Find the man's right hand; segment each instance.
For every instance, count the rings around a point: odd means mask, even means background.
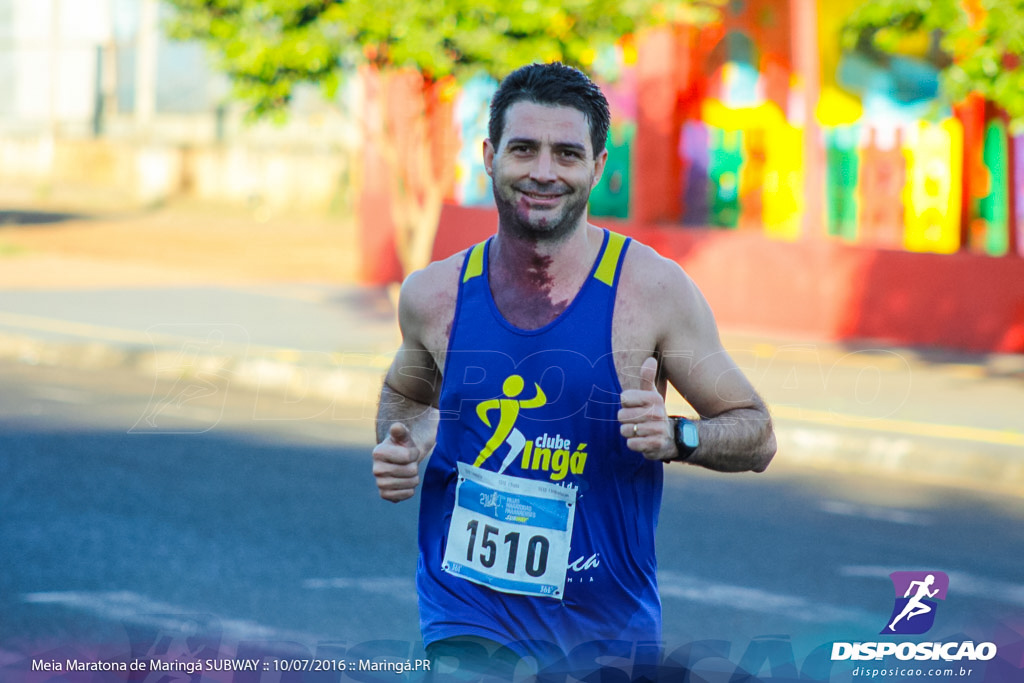
[[[415,443],[407,426],[399,421],[390,426],[388,436],[373,449],[373,471],[380,494],[383,499],[393,502],[399,502],[412,497],[419,482],[419,465],[422,455],[420,448]]]

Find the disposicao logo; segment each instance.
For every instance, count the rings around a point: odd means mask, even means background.
[[[880,633],[885,634],[916,635],[923,634],[930,630],[934,623],[938,605],[937,600],[945,600],[949,585],[949,577],[942,571],[898,571],[890,574],[896,596],[892,613],[886,626]]]
[[[890,574],[895,594],[893,610],[881,635],[919,635],[928,632],[934,625],[939,600],[945,600],[949,585],[949,578],[945,573],[938,571],[898,571]],[[997,655],[997,646],[990,642],[975,643],[971,641],[955,642],[833,642],[831,657],[832,661],[851,660],[879,660],[894,655],[898,660],[988,661]]]

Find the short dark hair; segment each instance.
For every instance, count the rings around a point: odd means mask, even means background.
[[[499,147],[501,136],[504,130],[506,111],[515,103],[525,101],[545,105],[568,106],[581,111],[588,121],[594,157],[605,149],[610,125],[610,114],[607,100],[599,87],[580,70],[558,62],[544,64],[532,64],[518,68],[503,79],[490,104],[489,137],[495,148]]]

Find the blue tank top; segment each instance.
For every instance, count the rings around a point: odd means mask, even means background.
[[[533,653],[529,641],[554,644],[568,655],[576,645],[596,640],[661,641],[661,608],[656,579],[655,533],[662,488],[662,466],[628,450],[617,420],[622,389],[615,369],[611,340],[612,317],[620,269],[630,239],[606,230],[600,253],[585,283],[569,306],[552,322],[536,330],[523,330],[509,323],[500,313],[491,294],[487,267],[490,239],[473,247],[465,258],[444,367],[436,445],[425,469],[422,483],[417,580],[424,644],[455,636],[477,636],[497,641],[524,655]],[[477,469],[510,482],[512,491],[523,478],[568,491],[574,499],[559,508],[571,518],[564,584],[555,579],[541,596],[516,593],[518,583],[500,578],[506,569],[528,580],[554,557],[556,541],[544,538],[545,500],[532,507],[513,497],[511,519],[534,525],[542,531],[532,536],[459,516],[496,506],[497,491],[463,482],[466,469]],[[451,565],[462,563],[464,555],[483,573],[466,566],[462,575],[451,572]]]

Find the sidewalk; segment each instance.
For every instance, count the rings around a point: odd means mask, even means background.
[[[202,374],[239,385],[372,406],[398,339],[391,301],[384,290],[345,282],[341,243],[330,222],[273,220],[259,225],[237,215],[211,217],[192,212],[170,211],[128,219],[69,220],[53,224],[0,226],[0,360],[83,368],[130,367],[151,375],[178,377]],[[814,468],[878,474],[1018,496],[1024,494],[1024,356],[983,356],[775,339],[723,329],[723,343],[768,401],[775,419],[780,448],[773,471]],[[670,400],[671,410],[686,408],[677,398]]]

